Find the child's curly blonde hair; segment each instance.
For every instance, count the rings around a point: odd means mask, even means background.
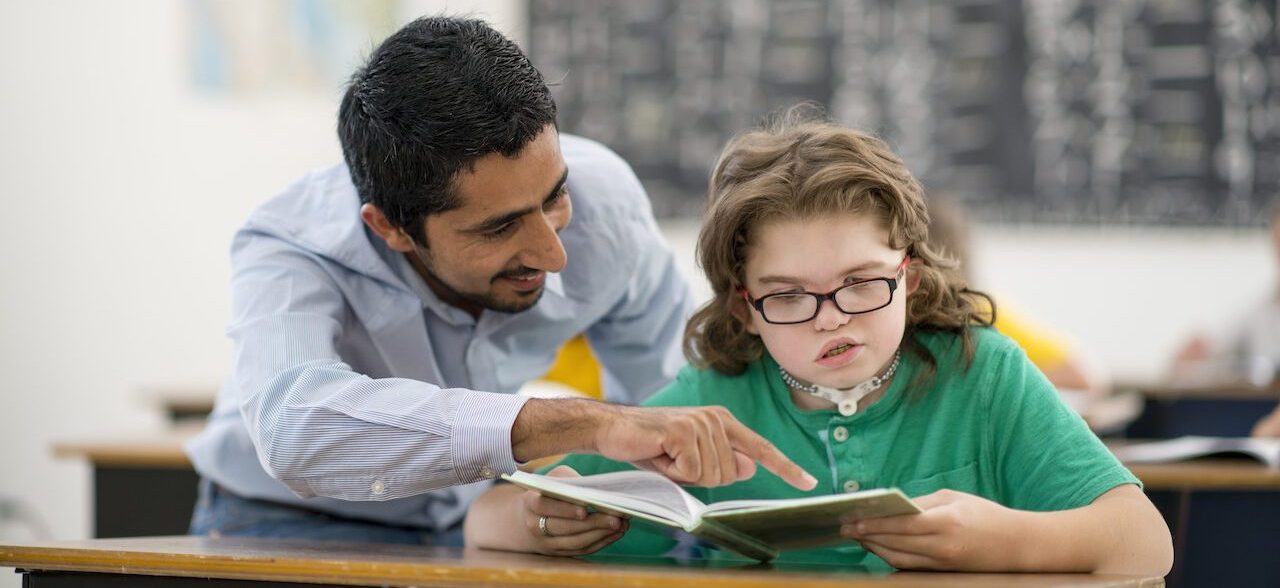
[[[692,364],[734,376],[763,354],[761,338],[745,331],[743,320],[749,310],[739,292],[745,283],[746,254],[755,236],[754,231],[764,223],[780,220],[805,220],[827,215],[873,215],[889,233],[889,247],[907,252],[913,260],[912,270],[920,276],[919,286],[908,298],[904,349],[925,361],[916,383],[927,381],[936,372],[937,360],[911,336],[914,331],[927,329],[953,332],[961,338],[966,362],[973,358],[974,344],[967,326],[992,325],[995,309],[988,295],[969,289],[954,260],[942,255],[928,244],[929,217],[921,186],[886,144],[873,136],[828,122],[810,119],[793,109],[769,127],[745,132],[728,141],[710,179],[707,208],[697,247],[697,256],[713,290],[713,298],[696,312],[687,325],[684,338],[684,352]]]

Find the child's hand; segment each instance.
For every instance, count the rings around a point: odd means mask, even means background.
[[[842,526],[842,535],[860,542],[867,549],[897,568],[960,571],[1010,571],[1017,568],[1020,537],[1017,531],[1019,523],[1016,511],[974,495],[945,489],[912,500],[925,511],[919,514],[860,520]]]
[[[603,513],[587,513],[585,508],[542,495],[533,491],[525,491],[521,499],[524,531],[527,536],[529,551],[546,555],[569,556],[590,554],[620,539],[629,527],[628,520]],[[577,477],[578,473],[568,466],[559,466],[547,474],[557,477]]]

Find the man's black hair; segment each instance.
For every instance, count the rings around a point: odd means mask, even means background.
[[[427,215],[448,211],[460,205],[452,181],[459,172],[470,169],[477,159],[496,152],[514,158],[549,125],[555,125],[556,105],[542,76],[516,44],[478,19],[426,16],[407,24],[376,48],[365,64],[353,74],[339,109],[338,132],[347,165],[362,202],[375,204],[392,223],[425,245],[422,222]]]

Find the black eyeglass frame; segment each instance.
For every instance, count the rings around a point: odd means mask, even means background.
[[[895,277],[889,278],[885,277],[863,280],[843,285],[826,293],[800,292],[786,292],[766,295],[759,298],[753,298],[745,288],[741,288],[741,292],[745,300],[760,313],[761,317],[769,324],[786,325],[799,324],[811,321],[820,313],[824,302],[829,299],[839,311],[847,315],[865,314],[879,310],[892,304],[897,289],[902,276],[909,262],[909,255],[901,263]],[[849,288],[874,282],[885,282],[889,288],[889,298],[884,304],[870,309],[851,312],[841,307],[835,296],[837,292]],[[806,295],[814,297],[817,301],[812,315],[805,319],[801,320],[781,322],[770,320],[765,313],[763,308],[765,301],[771,298],[785,296],[797,296]]]

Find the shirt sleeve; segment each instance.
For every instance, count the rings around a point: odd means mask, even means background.
[[[1110,489],[1123,484],[1142,485],[1110,452],[1080,417],[1060,400],[1055,389],[1019,348],[1011,345],[1001,356],[982,392],[988,398],[987,442],[991,450],[1005,505],[1022,510],[1045,511],[1063,510],[1085,506]]]
[[[243,419],[262,467],[301,497],[323,496],[347,500],[388,500],[485,479],[516,468],[510,445],[510,428],[527,398],[462,389],[445,389],[420,381],[401,378],[373,378],[352,370],[337,350],[346,324],[354,320],[343,293],[320,261],[273,236],[247,230],[238,234],[232,246],[232,321],[228,331],[233,343],[232,387]]]
[[[639,403],[671,381],[685,363],[680,347],[686,321],[694,307],[690,288],[650,214],[645,214],[621,224],[621,229],[631,233],[628,255],[634,255],[634,266],[628,274],[625,293],[608,313],[586,331],[586,336],[604,369],[605,393],[609,400],[632,404]]]

